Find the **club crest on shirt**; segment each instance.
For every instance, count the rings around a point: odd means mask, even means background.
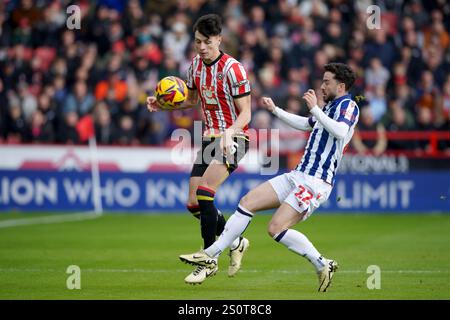
[[[218,72],[217,75],[217,79],[219,80],[223,80],[223,73],[222,72]]]

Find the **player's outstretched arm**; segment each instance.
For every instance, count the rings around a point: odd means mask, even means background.
[[[339,140],[344,139],[349,129],[349,127],[346,123],[338,121],[332,119],[322,111],[322,109],[318,107],[317,102],[317,98],[313,89],[309,89],[303,96],[309,109],[311,113],[316,119],[316,120],[320,122],[329,133]]]
[[[176,110],[188,109],[197,106],[198,102],[198,97],[197,90],[194,90],[188,89],[188,95],[186,99],[180,107],[176,108]],[[147,100],[147,108],[150,112],[163,111],[167,111],[171,109],[164,109],[158,102],[155,96],[148,96],[146,102]]]
[[[304,131],[310,131],[312,128],[311,124],[308,118],[293,114],[285,111],[275,105],[273,101],[270,97],[262,97],[261,104],[266,109],[271,112],[277,117],[290,126],[296,129]]]

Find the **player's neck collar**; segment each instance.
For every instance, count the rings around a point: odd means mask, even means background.
[[[351,100],[351,94],[349,93],[347,93],[342,96],[333,100],[332,103],[333,104],[339,103],[340,102],[345,99],[349,99],[350,98]]]
[[[336,107],[342,100],[346,99],[350,99],[352,98],[350,93],[348,93],[344,95],[329,102],[324,106],[323,111]]]
[[[207,62],[203,61],[203,64],[207,66],[211,66],[218,62],[222,57],[224,54],[221,50],[220,53],[218,57],[213,61],[210,63],[205,63]]]

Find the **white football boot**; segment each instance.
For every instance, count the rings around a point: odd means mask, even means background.
[[[187,284],[193,284],[193,285],[197,284],[201,284],[206,278],[214,276],[217,272],[218,268],[217,264],[211,268],[204,266],[200,265],[191,273],[184,279]]]
[[[230,260],[230,264],[228,270],[228,277],[232,277],[237,273],[241,266],[242,259],[246,250],[248,249],[250,244],[248,239],[241,237],[240,240],[239,246],[229,252]]]
[[[321,292],[326,292],[327,289],[330,285],[334,274],[338,268],[338,265],[336,261],[327,259],[326,258],[325,265],[321,270],[320,269],[317,273],[319,281],[319,286],[318,291]]]
[[[204,250],[200,250],[200,251],[190,254],[181,255],[179,256],[180,260],[186,263],[194,265],[198,265],[205,266],[211,268],[217,266],[217,258],[210,257],[210,256],[206,254]]]

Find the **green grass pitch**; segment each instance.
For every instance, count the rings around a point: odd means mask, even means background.
[[[340,267],[327,293],[317,293],[317,279],[312,266],[304,259],[274,241],[267,235],[266,227],[271,215],[256,215],[246,233],[252,244],[243,261],[243,267],[235,278],[227,278],[228,257],[225,253],[220,257],[218,274],[200,285],[192,286],[185,284],[183,279],[194,268],[180,262],[177,255],[196,251],[201,247],[199,222],[187,214],[108,214],[92,220],[0,228],[0,299],[197,299],[262,299],[266,300],[285,299],[450,299],[450,215],[336,215],[317,213],[295,228],[306,234],[323,255],[338,260]],[[81,267],[81,290],[69,290],[66,286],[67,275],[66,270],[70,264]],[[366,285],[369,275],[366,270],[372,264],[381,268],[381,288],[369,290]],[[5,213],[0,215],[0,222],[10,219],[26,219],[40,215],[32,214]]]

